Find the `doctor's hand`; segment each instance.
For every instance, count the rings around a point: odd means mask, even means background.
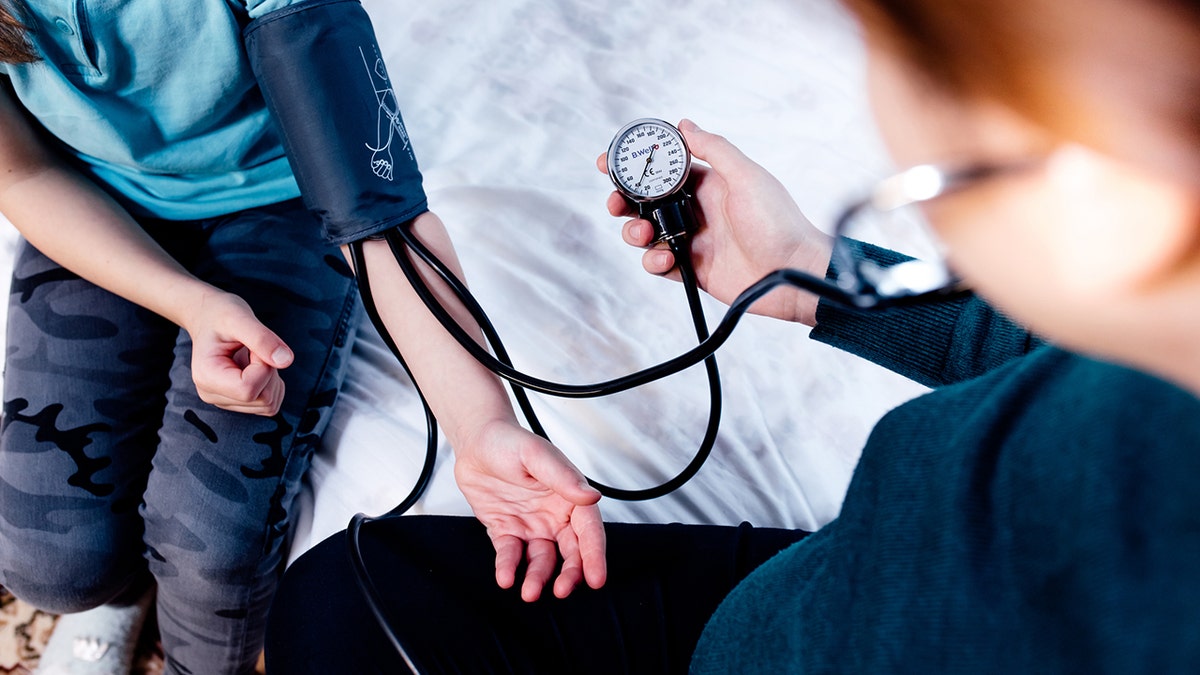
[[[554,596],[565,599],[582,580],[595,589],[606,583],[605,532],[598,505],[601,494],[587,484],[584,475],[552,444],[512,422],[496,421],[481,427],[462,453],[456,448],[455,478],[479,522],[485,525],[496,552],[496,581],[502,589],[514,586],[519,565],[526,563],[520,596],[527,602],[536,601],[562,561],[553,589]]]
[[[278,371],[290,365],[294,356],[283,340],[258,320],[249,306],[238,296],[215,289],[193,308],[184,327],[192,338],[192,376],[200,398],[205,402],[226,410],[268,416],[276,415],[283,401],[285,388]]]
[[[694,157],[707,163],[708,167],[693,162],[689,179],[700,229],[691,239],[692,258],[700,287],[727,305],[749,286],[776,269],[787,267],[803,270],[820,278],[824,276],[830,259],[831,239],[812,225],[779,181],[723,137],[703,131],[691,121],[685,119],[678,125]],[[647,248],[642,264],[649,273],[680,279],[673,255],[664,243],[650,247],[654,231],[650,222],[636,217],[636,211],[618,192],[611,193],[606,206],[613,216],[635,216],[623,225],[623,240],[632,245]],[[817,297],[791,288],[777,288],[754,304],[750,312],[814,325]],[[601,171],[607,173],[605,153],[596,162]]]

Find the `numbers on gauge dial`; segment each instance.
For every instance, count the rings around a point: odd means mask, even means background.
[[[656,122],[646,122],[631,126],[618,136],[613,145],[611,164],[614,182],[632,197],[647,200],[665,196],[675,191],[686,176],[689,158],[686,146],[678,132],[672,127]]]

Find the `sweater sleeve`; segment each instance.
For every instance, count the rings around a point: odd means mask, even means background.
[[[1043,344],[1041,340],[1016,324],[976,296],[970,296],[920,305],[882,310],[853,310],[824,300],[819,303],[812,338],[864,358],[922,384],[934,387],[970,379],[989,371]],[[900,254],[866,244],[863,253],[880,262],[893,263],[904,259]],[[831,264],[827,277],[832,277],[836,271]]]

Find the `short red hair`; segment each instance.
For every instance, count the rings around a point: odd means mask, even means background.
[[[1178,169],[1183,159],[1200,180],[1200,3],[1195,0],[842,0],[864,25],[869,43],[892,52],[910,62],[942,88],[959,97],[984,99],[1004,105],[1055,135],[1108,152]]]

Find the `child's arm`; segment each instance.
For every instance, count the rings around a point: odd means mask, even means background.
[[[290,364],[293,355],[280,338],[259,322],[244,301],[197,279],[174,260],[110,197],[65,164],[39,138],[33,127],[24,119],[9,89],[0,85],[0,210],[34,247],[70,271],[185,328],[193,338],[193,377],[202,400],[226,409],[273,416],[282,401],[284,386],[276,370]]]
[[[587,484],[583,475],[551,444],[519,426],[500,380],[476,362],[446,331],[424,305],[399,268],[386,241],[364,241],[364,252],[379,313],[407,362],[456,453],[455,477],[475,514],[486,527],[496,550],[496,580],[504,588],[514,585],[516,569],[523,559],[529,561],[521,592],[524,599],[533,602],[554,573],[559,551],[565,561],[552,589],[557,597],[565,597],[582,579],[596,589],[604,583],[606,574],[604,529],[597,504],[601,495]],[[441,220],[429,211],[412,221],[413,232],[462,279],[458,262]],[[424,278],[451,313],[481,341],[477,325],[441,280],[420,261],[416,262]]]
[[[438,217],[428,211],[421,175],[368,14],[359,3],[301,3],[273,11],[264,3],[250,11],[253,19],[244,32],[248,60],[273,118],[305,202],[321,221],[327,241],[341,245],[361,240],[379,314],[407,362],[456,452],[455,478],[478,518],[486,527],[496,550],[496,582],[510,587],[522,558],[529,561],[521,596],[534,600],[555,572],[558,550],[565,560],[554,586],[555,595],[564,596],[582,579],[597,587],[605,581],[604,532],[596,503],[601,495],[587,486],[582,475],[551,444],[519,427],[500,381],[480,365],[451,337],[422,303],[396,263],[387,243],[369,237],[396,226],[411,227],[439,257],[457,268],[451,244]],[[478,328],[439,278],[429,280],[436,294],[461,324],[479,335]]]

